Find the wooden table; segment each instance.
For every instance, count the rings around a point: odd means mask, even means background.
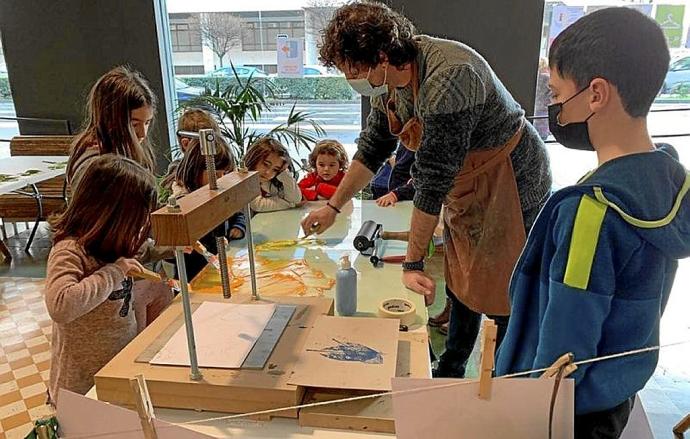
[[[353,241],[363,222],[369,220],[383,224],[384,230],[391,231],[408,231],[413,206],[411,202],[400,202],[394,207],[382,208],[377,206],[375,202],[354,200],[343,208],[334,225],[325,233],[316,237],[326,242],[323,247],[315,248],[296,247],[261,253],[265,257],[284,260],[303,259],[312,267],[322,272],[327,276],[334,279],[339,266],[339,260],[344,255],[348,255],[358,273],[358,311],[356,315],[375,317],[380,303],[384,300],[393,297],[405,298],[416,304],[417,318],[411,330],[424,329],[428,318],[423,297],[406,289],[401,280],[401,264],[385,264],[381,267],[373,267],[367,256],[363,256],[354,249]],[[312,202],[301,208],[277,212],[257,214],[252,220],[253,233],[255,245],[270,241],[295,239],[304,235],[300,227],[300,221],[308,212],[324,205],[326,202]],[[405,255],[408,243],[396,241],[384,241],[384,255]],[[437,281],[439,291],[443,286],[442,257],[438,254],[431,262],[430,271]],[[229,256],[241,256],[246,254],[246,241],[232,241],[228,251]],[[197,276],[192,283],[192,287],[206,276],[212,276],[218,281],[217,272],[209,266]],[[325,293],[327,297],[334,297],[335,287]],[[222,294],[220,286],[218,282],[214,292]],[[270,290],[258,293],[271,294]]]
[[[368,258],[360,255],[354,248],[352,243],[363,221],[370,220],[383,224],[385,231],[408,231],[412,207],[412,203],[399,203],[393,208],[378,208],[374,202],[356,200],[344,207],[334,226],[318,238],[325,240],[327,244],[321,248],[294,247],[263,253],[262,256],[283,259],[305,259],[310,266],[322,271],[328,276],[334,277],[340,257],[345,254],[349,255],[358,274],[358,316],[375,316],[380,302],[391,297],[405,298],[415,303],[417,310],[417,320],[408,333],[401,333],[400,339],[411,346],[406,367],[412,376],[430,377],[430,363],[426,329],[427,313],[422,296],[406,290],[401,281],[401,265],[387,264],[379,268],[373,267]],[[391,437],[387,434],[299,426],[298,419],[275,418],[269,422],[245,419],[211,421],[187,426],[191,429],[217,437],[265,438],[275,437],[319,439],[324,438]],[[323,202],[316,202],[299,209],[255,215],[252,222],[255,245],[268,241],[294,239],[303,235],[298,224],[308,211],[322,206]],[[220,413],[158,408],[155,416],[175,424],[227,415]],[[385,244],[384,255],[405,254],[406,242],[391,242]],[[232,242],[228,254],[232,256],[245,254],[246,248],[243,242]],[[358,406],[354,410],[366,418],[370,414],[374,420],[381,413],[381,409],[363,408],[360,413]],[[345,416],[333,416],[333,428],[340,428],[339,424]],[[436,263],[435,277],[443,276]],[[325,293],[327,297],[333,297],[335,288]],[[95,398],[97,393],[92,389],[89,395]],[[270,291],[260,291],[260,294],[270,295]],[[222,294],[219,284],[216,294]],[[312,416],[324,416],[312,412]],[[389,419],[384,421],[391,425]]]
[[[67,161],[67,156],[14,156],[0,159],[0,174],[13,175],[21,174],[29,170],[37,170],[38,172],[30,175],[19,177],[15,180],[10,181],[0,182],[0,195],[15,192],[24,188],[65,174],[66,167],[61,167],[58,169],[50,169],[57,163],[63,163]],[[7,261],[11,260],[11,255],[4,242],[0,238],[0,251],[5,257]]]

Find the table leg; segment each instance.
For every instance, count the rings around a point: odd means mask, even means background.
[[[0,252],[5,258],[4,262],[9,263],[12,259],[12,255],[9,250],[4,240],[0,239]]]

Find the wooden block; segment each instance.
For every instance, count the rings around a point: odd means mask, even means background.
[[[299,422],[301,426],[324,428],[330,428],[395,434],[392,400],[390,394],[379,397],[330,405],[319,406],[302,409],[299,414]],[[431,378],[428,337],[426,333],[420,332],[400,333],[396,371],[396,377]],[[305,398],[305,404],[332,400],[367,394],[366,392],[348,391],[337,391],[322,389],[308,389]]]
[[[181,313],[181,303],[178,299],[160,316],[95,375],[95,384],[99,399],[122,406],[133,407],[134,403],[129,385],[129,379],[139,374],[145,375],[151,399],[155,407],[160,407],[238,413],[244,413],[300,405],[304,395],[304,388],[289,385],[288,380],[294,369],[298,353],[302,351],[309,331],[318,315],[333,314],[333,300],[325,298],[291,297],[264,297],[258,303],[267,302],[303,305],[304,312],[295,313],[263,370],[202,369],[203,379],[199,381],[190,380],[190,367],[152,365],[135,361]],[[224,301],[223,297],[194,294],[190,297],[193,303],[200,303],[204,301]],[[274,416],[297,418],[297,410],[277,412]],[[230,301],[234,303],[251,303],[251,297],[234,296]]]
[[[212,191],[205,186],[178,200],[180,211],[171,213],[166,206],[151,214],[154,239],[159,246],[193,246],[196,241],[207,234],[225,220],[245,207],[252,200],[260,195],[259,177],[256,172],[243,173],[233,172],[218,180],[218,190]]]
[[[12,138],[10,142],[10,156],[59,156],[61,155],[68,156],[70,151],[71,144],[74,138],[72,135],[20,135]]]

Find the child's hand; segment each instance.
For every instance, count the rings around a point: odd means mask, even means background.
[[[117,260],[114,264],[120,268],[126,276],[128,276],[134,273],[140,273],[145,270],[143,266],[135,259],[131,259],[122,257]]]
[[[229,235],[231,239],[240,239],[243,237],[244,233],[241,229],[237,228],[232,228],[230,231]]]
[[[377,199],[376,202],[379,207],[384,207],[395,206],[395,205],[397,201],[397,197],[394,192],[389,192],[389,193]]]

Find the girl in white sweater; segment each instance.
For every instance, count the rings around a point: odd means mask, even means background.
[[[290,174],[288,168],[290,157],[286,148],[278,141],[270,137],[263,137],[251,145],[245,156],[246,167],[251,171],[257,171],[260,177],[261,195],[254,199],[250,205],[253,212],[267,212],[290,209],[302,204],[302,195],[296,181]]]

